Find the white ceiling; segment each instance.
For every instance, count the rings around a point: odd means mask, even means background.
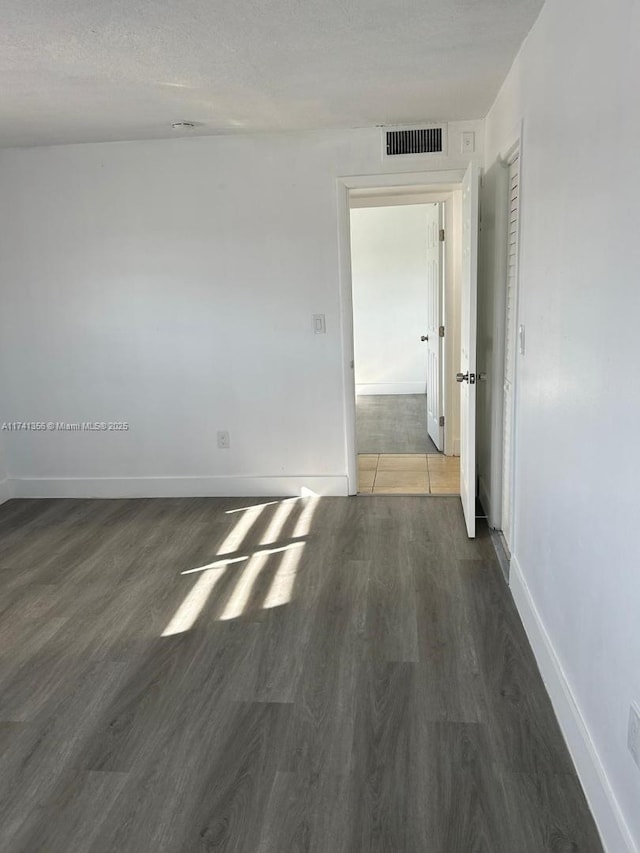
[[[201,123],[195,134],[351,127],[480,118],[486,113],[522,41],[542,6],[542,0],[52,0],[2,0],[0,43],[0,146],[163,137],[173,135],[171,121],[192,120]]]

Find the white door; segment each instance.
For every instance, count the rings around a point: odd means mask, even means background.
[[[514,389],[516,354],[517,279],[518,261],[519,201],[519,156],[517,151],[509,163],[509,195],[508,248],[505,331],[504,395],[503,404],[503,465],[502,488],[502,516],[501,527],[509,552],[512,547],[513,439]]]
[[[475,537],[476,465],[476,377],[477,299],[478,217],[479,191],[479,168],[471,164],[466,172],[463,184],[462,215],[462,265],[461,288],[461,345],[460,372],[456,375],[461,387],[460,435],[460,491],[463,510],[469,537]]]
[[[431,204],[426,206],[427,278],[427,311],[426,334],[427,359],[427,378],[426,387],[427,409],[427,427],[429,436],[439,451],[443,450],[444,426],[440,423],[443,412],[441,387],[442,341],[439,332],[442,321],[442,277],[441,273],[442,243],[440,239],[442,217],[440,204]]]

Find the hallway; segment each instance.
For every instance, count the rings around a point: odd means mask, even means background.
[[[427,407],[425,394],[399,394],[395,395],[357,395],[356,400],[356,445],[358,454],[437,454],[439,451],[427,433]]]
[[[7,853],[116,853],[181,853],[221,850],[255,853],[392,851],[396,853],[603,853],[511,597],[505,586],[485,527],[475,542],[467,539],[458,498],[372,498],[67,500],[11,501],[0,508],[1,643],[0,696],[1,849]]]

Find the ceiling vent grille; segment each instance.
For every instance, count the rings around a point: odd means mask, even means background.
[[[430,127],[426,128],[410,128],[390,131],[386,131],[386,147],[385,152],[386,156],[415,155],[438,153],[444,153],[444,139],[443,127]]]

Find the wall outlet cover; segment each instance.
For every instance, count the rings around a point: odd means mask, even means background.
[[[230,449],[230,436],[228,431],[217,431],[217,447],[220,449]]]

